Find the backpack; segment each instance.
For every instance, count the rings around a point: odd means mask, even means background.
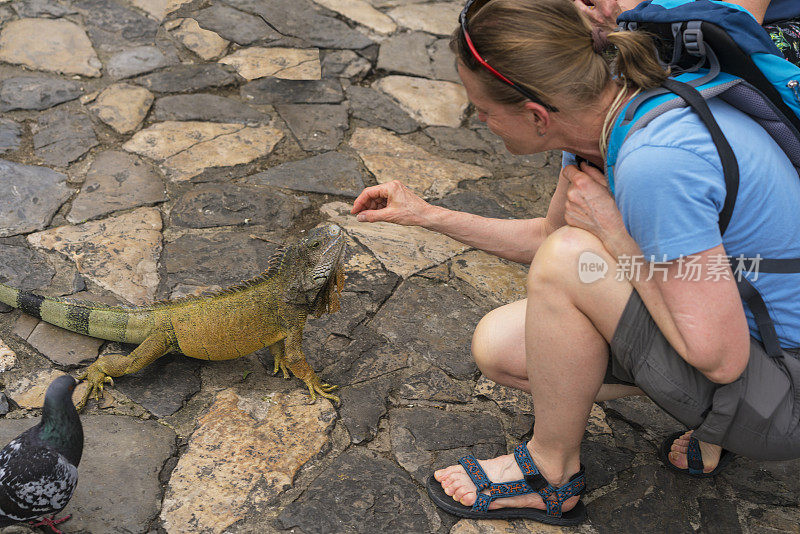
[[[617,118],[610,136],[605,168],[610,190],[614,193],[614,167],[620,148],[629,135],[645,126],[654,118],[671,109],[689,106],[698,114],[709,131],[720,157],[726,186],[726,197],[719,221],[721,236],[725,232],[734,208],[739,185],[739,170],[735,155],[705,102],[714,96],[746,113],[764,127],[787,155],[796,169],[800,169],[800,68],[785,60],[768,35],[753,17],[738,5],[709,0],[649,0],[618,16],[619,29],[646,31],[654,35],[661,62],[671,67],[673,74],[659,87],[645,92],[632,99]],[[763,298],[745,276],[735,276],[740,295],[753,314],[766,351],[771,357],[782,357],[782,352],[775,328]],[[746,260],[738,266],[739,272],[800,273],[800,258],[775,259],[757,257]],[[800,1],[778,2],[781,16],[800,16]]]

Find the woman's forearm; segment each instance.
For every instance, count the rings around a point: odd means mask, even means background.
[[[432,205],[430,211],[425,218],[425,222],[422,226],[430,230],[441,233],[458,241],[502,258],[521,263],[530,264],[536,251],[548,234],[544,218],[524,219],[500,219],[488,218],[468,213],[455,211]]]

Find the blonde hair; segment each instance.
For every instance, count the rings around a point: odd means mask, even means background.
[[[582,107],[592,105],[612,80],[632,90],[645,90],[659,85],[669,74],[658,62],[653,42],[649,36],[640,32],[619,31],[608,34],[598,48],[598,35],[589,21],[569,0],[491,0],[470,18],[467,25],[473,44],[485,61],[515,83],[525,87],[551,106]],[[526,98],[494,76],[476,61],[469,49],[459,26],[451,38],[450,47],[465,66],[478,75],[495,101],[507,104],[523,103]]]

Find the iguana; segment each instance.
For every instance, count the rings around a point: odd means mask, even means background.
[[[345,238],[340,226],[328,224],[311,230],[305,237],[280,248],[270,259],[266,270],[258,276],[234,286],[206,295],[162,301],[144,306],[107,306],[42,296],[0,284],[0,301],[44,321],[71,331],[97,338],[139,345],[129,354],[106,354],[99,357],[77,379],[88,380],[89,387],[77,407],[82,409],[92,394],[99,400],[105,383],[113,385],[113,378],[138,371],[170,351],[179,352],[190,357],[207,360],[223,360],[241,357],[267,346],[274,358],[274,374],[281,370],[285,378],[289,378],[289,371],[305,382],[314,401],[317,393],[338,403],[340,399],[331,393],[337,386],[322,382],[307,362],[301,348],[302,333],[307,316],[337,311],[344,278],[343,265]]]

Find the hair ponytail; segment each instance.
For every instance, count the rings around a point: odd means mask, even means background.
[[[468,21],[468,29],[473,43],[484,59],[505,76],[541,96],[544,102],[559,107],[573,108],[593,105],[615,76],[620,84],[635,89],[646,89],[659,85],[668,75],[657,59],[654,44],[649,36],[640,32],[618,31],[606,35],[598,31],[570,0],[491,0]],[[498,80],[474,59],[459,27],[452,35],[450,46],[464,65],[478,76],[496,101],[509,104],[525,102],[525,98],[512,88]]]
[[[646,33],[634,31],[616,31],[607,35],[608,42],[615,46],[617,51],[612,64],[612,70],[613,74],[626,81],[628,85],[637,89],[646,90],[660,85],[667,77],[669,73],[659,62],[652,38]]]

